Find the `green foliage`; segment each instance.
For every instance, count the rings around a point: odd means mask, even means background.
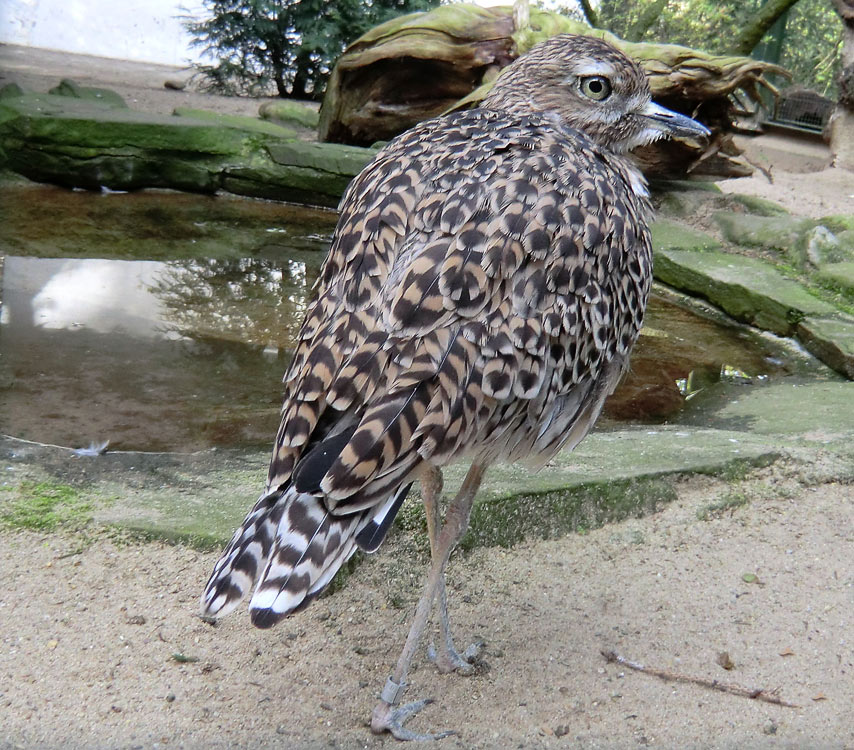
[[[836,82],[841,62],[842,24],[831,3],[826,0],[800,0],[790,12],[786,22],[786,34],[779,63],[793,73],[795,82],[815,89],[821,94],[832,98],[837,95]]]
[[[732,53],[739,35],[756,17],[765,0],[668,0],[601,0],[596,13],[599,25],[628,40],[679,44],[721,54]],[[795,83],[812,88],[827,96],[835,96],[835,80],[839,65],[842,36],[842,24],[831,3],[826,0],[798,0],[779,23],[785,24],[784,32],[775,26],[765,35],[753,54],[781,65],[793,73]],[[579,6],[574,0],[542,1],[543,6],[577,15]]]
[[[0,496],[0,522],[9,527],[43,531],[53,530],[60,526],[88,521],[91,503],[82,497],[76,489],[68,485],[34,481],[23,481],[19,486],[3,491],[9,492],[11,496]]]
[[[438,5],[440,0],[203,0],[203,19],[185,17],[185,27],[193,37],[193,44],[218,61],[213,65],[196,65],[205,89],[216,93],[262,95],[275,93],[283,97],[320,99],[335,60],[347,44],[374,26],[400,14],[429,9]]]

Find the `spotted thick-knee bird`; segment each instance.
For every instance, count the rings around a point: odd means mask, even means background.
[[[200,603],[204,617],[222,617],[252,589],[249,608],[253,624],[266,628],[309,605],[356,550],[376,551],[414,481],[421,480],[434,561],[405,648],[373,714],[372,728],[403,738],[423,738],[402,725],[424,702],[398,706],[409,664],[435,601],[443,634],[436,663],[444,670],[471,668],[453,649],[447,618],[444,569],[451,551],[467,526],[471,503],[486,467],[495,460],[544,462],[562,448],[572,448],[587,434],[624,370],[641,327],[651,282],[650,205],[644,179],[624,152],[667,135],[691,137],[709,134],[701,124],[652,103],[642,68],[610,45],[596,38],[562,35],[544,42],[506,68],[479,108],[425,121],[391,141],[351,183],[342,199],[338,224],[285,379],[285,400],[265,491],[216,563]],[[441,467],[463,458],[472,462],[468,476],[440,522]]]

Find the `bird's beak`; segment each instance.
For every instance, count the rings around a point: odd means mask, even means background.
[[[667,136],[674,137],[690,137],[695,138],[701,136],[706,137],[710,135],[711,131],[703,125],[691,118],[663,107],[651,101],[645,109],[640,112],[641,116],[649,120],[652,126]]]

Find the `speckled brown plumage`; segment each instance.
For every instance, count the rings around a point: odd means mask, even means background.
[[[496,460],[546,460],[563,446],[573,447],[585,436],[623,371],[641,326],[651,280],[650,209],[642,177],[620,153],[667,132],[650,108],[648,87],[638,66],[600,40],[563,36],[550,40],[506,69],[481,108],[422,123],[390,142],[351,184],[342,200],[340,219],[285,380],[285,400],[265,493],[219,560],[201,602],[204,614],[218,616],[230,610],[257,580],[250,608],[255,623],[264,627],[307,605],[357,547],[376,549],[412,482],[425,470],[467,456],[483,467]],[[610,88],[604,102],[590,99],[601,92],[603,77]]]

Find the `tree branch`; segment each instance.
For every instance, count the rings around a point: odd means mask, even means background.
[[[732,53],[748,56],[760,42],[762,38],[778,19],[799,0],[768,0],[760,9],[744,29],[739,33],[730,49]]]
[[[591,27],[598,28],[599,26],[599,18],[597,13],[589,0],[578,0],[585,18]]]
[[[657,0],[645,8],[638,19],[629,30],[626,35],[626,41],[639,42],[650,28],[654,25],[668,4],[670,0]]]

